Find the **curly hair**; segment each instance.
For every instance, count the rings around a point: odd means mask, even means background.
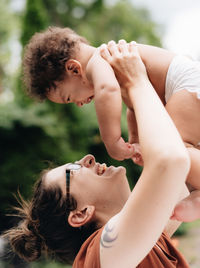
[[[49,91],[56,88],[55,83],[57,81],[62,81],[66,75],[65,68],[65,63],[71,58],[75,56],[75,52],[79,49],[80,42],[87,44],[89,43],[85,38],[80,36],[71,29],[69,28],[49,27],[46,31],[34,34],[25,48],[23,60],[23,79],[29,95],[41,101],[46,99],[46,97]]]
[[[69,213],[77,207],[77,201],[71,196],[68,202],[60,187],[45,187],[44,182],[45,175],[48,171],[45,171],[37,183],[35,184],[33,197],[31,201],[26,201],[20,196],[20,207],[14,208],[18,211],[19,215],[22,219],[18,226],[4,232],[3,237],[7,239],[10,243],[11,247],[16,254],[27,262],[31,262],[39,259],[42,254],[44,254],[64,263],[71,264],[73,263],[74,259],[83,243],[93,232],[97,230],[97,225],[95,222],[91,222],[81,228],[75,228],[70,226],[67,220]]]

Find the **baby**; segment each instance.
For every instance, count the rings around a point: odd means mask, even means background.
[[[62,103],[76,103],[79,107],[94,100],[101,136],[108,152],[113,158],[120,160],[131,158],[137,163],[140,164],[142,160],[139,153],[135,150],[136,146],[131,143],[138,143],[137,127],[134,112],[123,89],[125,83],[119,85],[119,81],[116,79],[114,71],[111,66],[112,50],[117,48],[114,42],[110,42],[107,47],[96,48],[88,44],[87,40],[68,28],[52,27],[42,33],[36,33],[32,38],[26,48],[24,58],[24,71],[25,81],[31,95],[35,96],[41,99],[47,98],[53,102]],[[200,85],[200,64],[184,56],[180,56],[163,49],[147,45],[137,44],[140,55],[144,63],[150,80],[162,102],[166,108],[177,127],[188,149],[192,162],[190,173],[187,180],[193,189],[200,189],[200,180],[197,179],[200,174],[200,151],[198,150],[200,139]],[[122,105],[122,98],[127,107],[127,117],[129,133],[129,143],[126,143],[121,136],[121,129],[120,125]],[[191,220],[200,216],[195,208],[195,216],[193,212],[191,218],[188,214],[185,220]],[[120,46],[125,46],[125,41],[119,41],[119,58],[120,56]],[[194,196],[192,200],[199,200],[198,196]]]

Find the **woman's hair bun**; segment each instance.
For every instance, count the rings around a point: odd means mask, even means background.
[[[16,252],[19,257],[23,259],[27,262],[31,262],[37,260],[41,255],[41,251],[42,243],[41,239],[34,231],[29,229],[27,225],[26,226],[24,222],[17,227],[11,229],[7,231],[5,235],[8,239],[12,248]]]

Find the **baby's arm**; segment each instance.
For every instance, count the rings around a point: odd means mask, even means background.
[[[133,147],[129,143],[125,143],[121,135],[121,121],[122,101],[120,89],[119,85],[113,71],[111,67],[99,54],[95,54],[90,60],[87,67],[87,73],[93,83],[95,92],[95,105],[99,126],[101,136],[103,141],[110,156],[118,160],[122,160],[124,159],[131,158],[133,154]]]
[[[139,143],[138,136],[137,124],[135,114],[133,110],[129,108],[127,108],[127,119],[128,131],[129,143],[133,144],[134,143]]]
[[[142,156],[140,147],[139,142],[138,134],[137,123],[134,110],[127,108],[127,117],[128,131],[128,135],[129,139],[128,140],[130,144],[133,144],[134,150],[134,154],[132,157],[133,162],[138,165],[143,166],[144,164]]]

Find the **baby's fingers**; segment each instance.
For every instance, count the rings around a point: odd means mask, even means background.
[[[138,165],[143,166],[144,164],[140,148],[140,145],[136,143],[134,145],[133,143],[134,150],[134,154],[132,158],[133,162],[137,164]]]
[[[129,159],[133,157],[134,153],[135,150],[133,145],[129,143],[126,143],[126,150],[124,152],[124,159]]]
[[[132,158],[133,162],[138,165],[141,166],[145,165],[144,164],[143,160],[140,154],[135,154]]]

